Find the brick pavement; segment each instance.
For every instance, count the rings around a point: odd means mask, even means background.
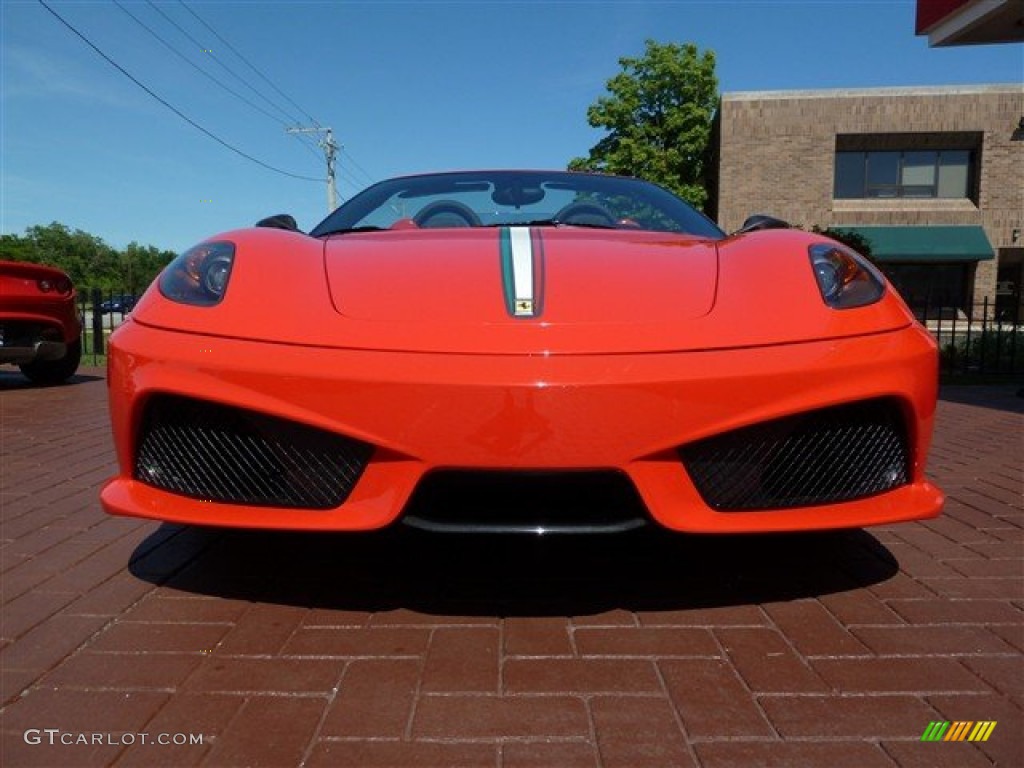
[[[70,386],[30,390],[15,373],[0,373],[0,560],[2,567],[0,762],[4,765],[506,766],[857,766],[1024,766],[1024,598],[1022,490],[1023,401],[1008,387],[946,389],[943,394],[931,472],[950,496],[944,516],[929,522],[831,534],[714,538],[656,535],[564,540],[440,537],[407,532],[349,536],[203,530],[105,517],[97,502],[98,485],[113,469],[102,372],[85,370]],[[924,727],[936,720],[995,720],[998,724],[987,743],[921,743]],[[202,744],[141,745],[141,734],[201,734]],[[102,734],[102,743],[61,745],[82,735]],[[41,744],[26,744],[26,729],[38,729]]]

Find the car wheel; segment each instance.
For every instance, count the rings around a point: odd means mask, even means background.
[[[53,385],[62,383],[68,379],[76,372],[80,362],[82,349],[80,338],[67,345],[67,351],[64,357],[57,360],[39,360],[20,365],[21,372],[34,383],[41,385]]]

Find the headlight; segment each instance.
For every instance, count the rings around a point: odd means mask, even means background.
[[[188,250],[173,260],[162,273],[159,282],[160,291],[168,299],[177,302],[201,306],[213,306],[221,301],[227,288],[235,253],[235,244],[225,241],[203,243]]]
[[[844,309],[864,306],[877,302],[884,294],[885,282],[880,273],[857,253],[839,244],[819,243],[809,247],[812,267],[823,299],[830,306],[836,309]]]

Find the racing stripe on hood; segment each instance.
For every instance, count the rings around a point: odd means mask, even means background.
[[[501,227],[499,235],[503,285],[506,308],[509,314],[515,317],[537,317],[541,312],[543,277],[543,245],[539,232],[528,227],[513,227]]]

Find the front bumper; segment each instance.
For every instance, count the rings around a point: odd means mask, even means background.
[[[936,345],[919,326],[870,336],[778,346],[686,353],[625,355],[456,355],[358,351],[273,344],[172,332],[130,322],[111,337],[109,380],[113,429],[121,472],[103,488],[102,501],[108,512],[191,524],[289,529],[358,530],[381,528],[397,521],[422,477],[436,470],[611,470],[624,473],[636,488],[653,521],[669,529],[698,532],[751,532],[855,527],[936,516],[944,496],[924,478],[924,463],[930,443],[936,396]],[[373,445],[373,455],[345,502],[331,509],[300,509],[215,502],[162,491],[133,477],[142,416],[149,397],[168,393],[244,408],[341,434]],[[716,511],[705,503],[680,460],[678,448],[703,438],[797,413],[876,397],[897,401],[907,427],[909,482],[893,490],[853,501],[776,510]]]

